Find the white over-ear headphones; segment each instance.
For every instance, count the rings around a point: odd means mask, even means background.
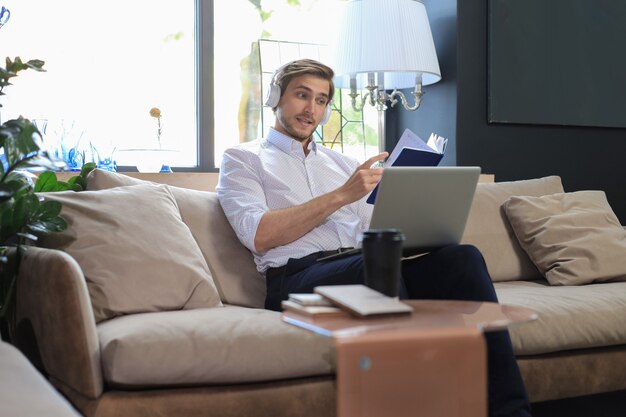
[[[288,66],[292,64],[291,62],[278,68],[274,73],[271,80],[269,87],[267,91],[266,97],[264,105],[268,107],[275,108],[278,104],[280,100],[281,96],[281,87],[276,83],[276,79],[279,74]],[[326,106],[325,112],[322,118],[319,123],[321,125],[325,125],[329,120],[331,116],[333,100],[331,99]]]

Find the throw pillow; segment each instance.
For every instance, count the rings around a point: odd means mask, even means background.
[[[478,184],[461,243],[471,244],[477,247],[484,257],[493,282],[504,281],[538,279],[542,276],[519,244],[507,219],[502,207],[503,203],[511,196],[538,196],[564,192],[559,176],[551,176],[543,178],[515,181]]]
[[[183,221],[190,229],[193,236],[201,250],[210,269],[212,278],[224,303],[249,307],[263,308],[266,291],[264,277],[257,271],[253,257],[249,250],[241,244],[229,223],[214,192],[199,191],[173,186],[167,186],[176,200]],[[140,179],[132,178],[122,174],[96,169],[90,173],[87,179],[87,190],[99,190],[133,184],[148,183]]]
[[[505,211],[519,242],[541,272],[552,285],[574,285],[626,279],[626,233],[610,206],[603,191],[580,191],[571,193],[561,193],[538,197],[511,197],[504,205]]]
[[[87,190],[100,190],[124,186],[138,185],[141,184],[154,183],[125,175],[100,169],[95,169],[89,173],[87,177]]]
[[[149,184],[143,184],[98,191],[43,193],[46,199],[60,201],[63,205],[62,215],[69,223],[68,229],[64,232],[50,235],[41,240],[44,247],[65,250],[79,263],[85,275],[95,317],[97,322],[120,315],[147,312],[220,306],[221,302],[205,260],[189,229],[182,221],[175,199],[166,187]]]

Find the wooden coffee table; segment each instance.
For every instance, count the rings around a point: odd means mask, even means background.
[[[426,416],[431,417],[485,417],[487,412],[486,349],[482,332],[500,330],[537,319],[536,313],[526,308],[495,303],[439,300],[405,300],[414,310],[410,315],[358,318],[348,314],[330,317],[313,317],[283,311],[283,320],[288,323],[333,338],[336,349],[337,397],[338,417]]]

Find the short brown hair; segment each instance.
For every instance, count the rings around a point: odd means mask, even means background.
[[[333,82],[334,72],[331,68],[317,61],[310,59],[302,59],[290,62],[278,69],[274,77],[274,83],[281,88],[281,98],[290,81],[294,78],[305,74],[317,76],[328,81],[329,83],[329,100],[333,99],[335,87]]]

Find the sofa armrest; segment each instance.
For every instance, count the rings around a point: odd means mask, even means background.
[[[20,267],[16,293],[16,320],[15,343],[35,365],[46,373],[53,379],[61,382],[87,398],[97,399],[103,391],[103,383],[99,343],[93,314],[85,280],[81,268],[71,256],[64,252],[57,250],[29,247],[24,253]]]

